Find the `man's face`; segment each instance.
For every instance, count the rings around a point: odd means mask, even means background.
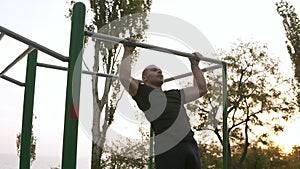
[[[158,67],[154,65],[150,65],[145,68],[145,71],[142,78],[143,78],[144,83],[147,84],[147,83],[150,84],[157,86],[159,86],[160,87],[163,83],[164,81],[161,69]]]

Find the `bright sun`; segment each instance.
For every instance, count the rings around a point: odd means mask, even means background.
[[[297,134],[300,126],[300,118],[296,118],[294,122],[287,126],[284,133],[280,134],[280,135],[275,137],[275,141],[281,148],[284,153],[291,153],[293,146],[298,145],[300,145],[300,136]]]

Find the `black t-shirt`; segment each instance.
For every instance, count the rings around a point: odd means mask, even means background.
[[[150,122],[155,134],[155,142],[163,145],[172,143],[176,144],[182,141],[193,141],[193,133],[189,122],[189,118],[186,113],[186,110],[184,106],[184,99],[183,90],[172,90],[162,91],[140,83],[138,89],[137,94],[133,98],[136,102],[139,108],[144,112],[147,119]]]

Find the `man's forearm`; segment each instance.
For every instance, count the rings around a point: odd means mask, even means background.
[[[120,65],[120,70],[119,77],[121,82],[126,89],[129,89],[129,86],[131,78],[131,57],[130,57],[132,53],[128,52],[125,51],[123,55],[122,61]]]
[[[137,92],[138,86],[139,85],[138,81],[131,77],[131,56],[135,49],[135,47],[133,46],[128,46],[124,45],[124,52],[122,60],[120,65],[119,78],[120,82],[121,82],[125,89],[131,96],[135,96]],[[125,38],[131,42],[135,42],[135,39],[131,38]]]
[[[131,53],[127,52],[124,52],[122,60],[120,67],[120,78],[125,79],[128,77],[128,79],[131,75],[131,57],[130,59]]]
[[[194,77],[194,82],[195,84],[193,85],[197,85],[197,86],[199,90],[199,95],[201,96],[207,92],[207,86],[205,78],[202,71],[201,70],[198,65],[191,65],[191,69]]]

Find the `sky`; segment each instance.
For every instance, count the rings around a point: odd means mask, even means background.
[[[193,25],[204,34],[215,49],[224,48],[228,48],[231,44],[239,39],[246,41],[249,40],[262,42],[268,44],[271,54],[280,58],[283,73],[292,76],[291,63],[285,47],[285,34],[281,18],[277,13],[275,4],[276,0],[269,0],[265,1],[257,0],[226,0],[222,1],[214,0],[207,1],[201,0],[187,0],[183,1],[175,0],[167,0],[159,1],[153,0],[152,11],[150,12],[170,15],[186,21]],[[66,56],[68,55],[70,32],[70,21],[64,16],[68,14],[69,5],[67,1],[58,0],[44,1],[34,0],[20,1],[22,0],[14,1],[0,0],[0,25]],[[41,68],[37,68],[34,113],[36,117],[33,124],[35,133],[38,139],[37,154],[40,155],[61,156],[64,115],[65,96],[66,84],[66,72]],[[16,135],[21,129],[23,98],[24,89],[0,78],[0,130],[1,136],[0,153],[7,153],[12,154],[16,153],[16,147],[15,143]],[[0,42],[0,72],[21,53],[28,47],[4,35],[4,37]],[[90,140],[83,129],[79,127],[78,150],[78,157],[89,157],[90,153]],[[290,146],[293,144],[300,144],[300,139],[294,137],[292,128],[300,128],[300,119],[291,125],[281,137],[275,137],[280,144],[286,143]],[[24,58],[10,70],[5,74],[23,82],[25,78],[26,59]],[[66,64],[40,52],[38,58],[38,62],[49,63],[62,66],[67,66]],[[294,0],[290,0],[291,4],[295,7],[298,14],[300,14],[300,1]],[[290,142],[286,141],[288,137]]]

